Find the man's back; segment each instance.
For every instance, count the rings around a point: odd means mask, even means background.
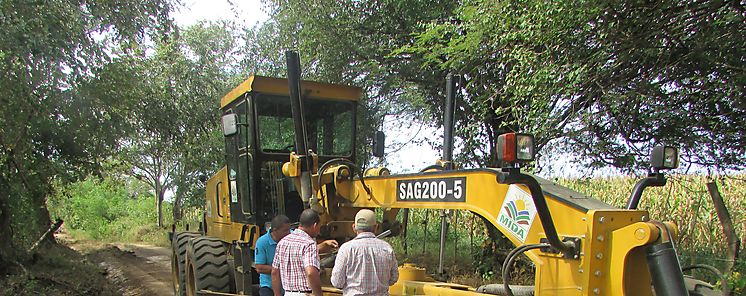
[[[389,286],[394,284],[398,279],[397,263],[393,249],[387,242],[376,238],[374,234],[370,232],[359,233],[356,238],[342,245],[337,256],[331,279],[334,286],[343,289],[344,295],[388,295]]]
[[[299,229],[287,236],[278,243],[272,268],[279,269],[282,281],[282,287],[287,291],[308,291],[310,288],[306,275],[305,268],[308,266],[313,266],[319,269],[320,265],[318,255],[317,247],[314,239],[305,232]]]

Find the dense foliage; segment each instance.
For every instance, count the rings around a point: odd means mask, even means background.
[[[461,161],[472,166],[496,165],[493,148],[497,136],[507,130],[536,133],[540,147],[559,147],[553,151],[542,149],[544,154],[566,150],[583,156],[580,163],[597,167],[610,166],[625,170],[640,168],[652,145],[663,143],[682,147],[684,162],[715,170],[744,168],[746,164],[744,87],[746,76],[743,68],[746,31],[743,5],[736,2],[687,1],[673,0],[652,3],[635,1],[434,1],[337,1],[333,3],[286,0],[268,0],[272,9],[272,26],[280,32],[273,35],[282,44],[292,44],[311,57],[313,68],[319,75],[338,76],[348,80],[361,80],[373,97],[379,95],[387,99],[388,105],[370,104],[376,115],[407,113],[424,122],[440,122],[445,72],[461,75],[462,97],[457,114],[457,134],[466,146]],[[406,108],[428,106],[429,113]]]
[[[58,186],[54,195],[49,198],[48,203],[50,214],[53,219],[59,218],[65,220],[65,229],[98,241],[135,241],[158,242],[165,241],[165,234],[156,227],[157,213],[154,209],[154,203],[146,184],[131,178],[127,178],[120,180],[109,178],[102,180],[94,177],[64,186]]]
[[[121,230],[134,221],[150,221],[159,225],[181,216],[182,207],[200,207],[203,202],[203,180],[220,166],[224,155],[216,100],[250,73],[284,77],[284,50],[300,51],[304,79],[363,86],[365,95],[358,118],[358,162],[367,164],[372,135],[387,120],[401,120],[403,126],[413,122],[434,127],[441,125],[445,74],[456,73],[460,86],[456,133],[461,151],[456,160],[466,166],[495,166],[495,138],[506,130],[535,133],[542,155],[583,155],[575,161],[592,168],[609,167],[627,171],[640,170],[652,145],[664,143],[682,147],[684,163],[710,172],[746,169],[746,75],[744,70],[746,42],[746,8],[738,1],[665,0],[661,1],[548,1],[526,0],[498,1],[350,0],[330,1],[264,0],[271,19],[255,28],[243,28],[229,21],[202,23],[184,28],[173,26],[168,14],[179,1],[157,0],[111,1],[8,1],[0,2],[0,91],[0,228],[0,275],[8,258],[14,258],[49,225],[49,214],[66,217],[68,225],[97,237],[127,237]],[[168,193],[172,193],[172,213],[164,219],[161,207]],[[140,214],[155,205],[157,216]],[[439,138],[423,143],[439,147]]]
[[[168,12],[170,8],[169,2],[157,0],[136,1],[1,1],[0,10],[0,70],[3,74],[0,80],[0,127],[0,273],[7,265],[2,262],[17,255],[14,249],[25,249],[30,241],[36,239],[49,224],[49,218],[45,203],[46,196],[52,191],[52,180],[66,181],[100,171],[101,159],[118,146],[117,140],[125,133],[119,127],[122,116],[112,114],[118,103],[105,97],[90,98],[77,95],[76,87],[82,79],[110,59],[105,48],[112,43],[128,44],[141,42],[147,34],[169,30]]]
[[[153,190],[158,207],[158,225],[163,225],[160,205],[167,191],[175,191],[174,216],[178,218],[180,206],[185,202],[192,203],[203,194],[202,185],[199,179],[215,171],[222,156],[221,136],[218,130],[218,118],[217,99],[230,89],[236,76],[234,50],[237,40],[232,36],[228,23],[200,24],[165,34],[152,46],[145,45],[133,48],[122,48],[118,57],[97,71],[84,88],[91,97],[106,97],[125,105],[118,111],[127,118],[125,125],[129,132],[115,155],[121,160],[130,174],[147,183]]]

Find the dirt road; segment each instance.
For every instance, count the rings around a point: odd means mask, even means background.
[[[117,286],[122,295],[130,296],[173,295],[171,280],[170,262],[171,252],[169,248],[138,244],[103,244],[87,241],[78,241],[68,238],[62,240],[72,248],[84,254],[91,260],[107,271],[107,278]]]

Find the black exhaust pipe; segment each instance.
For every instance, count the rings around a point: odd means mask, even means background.
[[[296,153],[300,155],[306,155],[306,134],[303,107],[303,103],[300,94],[301,89],[300,82],[300,78],[301,74],[299,53],[292,51],[286,51],[287,70],[291,107],[295,131],[295,135]]]
[[[453,158],[453,135],[454,125],[455,98],[456,84],[452,73],[448,73],[446,80],[446,96],[444,112],[444,136],[442,161],[444,161],[444,170],[450,170],[454,169]],[[444,260],[445,244],[448,229],[447,216],[445,210],[440,210],[441,228],[440,240],[438,273],[440,276],[444,276],[443,265]]]
[[[452,160],[453,162],[453,147],[454,137],[453,135],[455,123],[455,102],[456,82],[453,76],[453,74],[449,73],[446,79],[446,97],[444,115],[444,131],[443,154],[443,161],[446,161],[446,171],[453,168]]]
[[[311,167],[307,149],[305,122],[303,104],[301,94],[300,76],[301,74],[299,53],[292,51],[287,51],[286,56],[291,109],[294,124],[296,152],[300,159],[301,164],[300,189],[300,196],[303,201],[305,208],[309,208],[313,202],[311,201],[312,193],[310,174]]]

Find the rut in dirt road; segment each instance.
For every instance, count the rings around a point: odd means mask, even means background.
[[[128,296],[167,295],[173,295],[171,280],[170,260],[171,252],[169,248],[137,244],[114,244],[88,255],[108,271],[108,278],[122,287],[122,294]]]

